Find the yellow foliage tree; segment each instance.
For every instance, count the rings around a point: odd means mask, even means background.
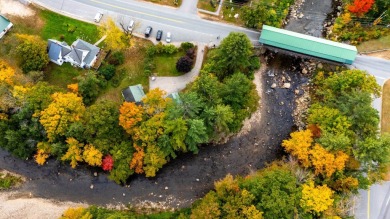
[[[331,177],[336,170],[340,171],[344,169],[347,160],[348,160],[349,156],[341,151],[339,151],[335,154],[329,152],[319,144],[315,144],[312,150],[310,150],[310,157],[312,165],[313,166],[315,170],[315,174],[317,175],[321,174],[326,177]]]
[[[13,76],[15,75],[15,71],[8,63],[3,60],[0,59],[0,82],[4,82],[10,85],[14,84],[13,83]]]
[[[26,99],[27,96],[26,95],[30,89],[31,88],[29,88],[22,86],[15,85],[13,88],[12,93],[12,94],[16,100],[20,103],[24,103]]]
[[[76,168],[78,162],[79,162],[83,161],[82,157],[82,153],[83,143],[79,143],[76,139],[72,138],[68,138],[66,141],[68,145],[68,149],[65,155],[64,154],[61,158],[62,161],[70,161],[71,166],[72,168]]]
[[[92,219],[93,217],[87,210],[87,213],[83,207],[79,207],[77,208],[69,208],[65,211],[60,219]]]
[[[163,112],[167,105],[167,104],[171,102],[171,98],[165,98],[165,96],[166,92],[159,89],[160,88],[155,88],[157,89],[150,90],[147,94],[143,99],[144,107],[145,112],[150,116]]]
[[[136,152],[134,152],[132,159],[130,163],[130,168],[133,169],[134,169],[135,173],[140,174],[144,172],[143,169],[143,160],[145,155],[144,150],[143,148],[136,145],[134,145],[134,147],[136,150]]]
[[[127,133],[132,134],[135,132],[134,128],[142,121],[143,111],[143,110],[142,106],[138,106],[134,103],[130,102],[124,102],[120,108],[119,123],[120,127],[121,125]]]
[[[40,122],[45,129],[49,140],[49,142],[53,142],[58,135],[64,135],[72,123],[79,121],[82,117],[85,110],[85,106],[83,105],[82,98],[73,93],[54,93],[52,96],[53,101],[45,110],[41,111],[40,116]]]
[[[300,202],[300,206],[307,212],[311,212],[316,214],[320,214],[322,212],[326,210],[331,206],[333,205],[333,203],[334,199],[332,199],[333,191],[325,185],[321,186],[315,186],[313,181],[310,181],[306,184],[302,185],[302,197]]]
[[[303,130],[305,131],[300,131],[294,132],[290,134],[291,138],[291,139],[287,140],[283,140],[282,146],[284,147],[286,151],[296,157],[297,157],[301,164],[305,167],[309,167],[310,165],[309,155],[310,153],[310,148],[313,141],[312,134],[310,130]]]
[[[37,153],[34,157],[37,164],[42,165],[47,161],[45,160],[49,157],[50,151],[50,146],[48,142],[39,142],[37,145]]]
[[[106,46],[110,49],[115,50],[120,50],[126,48],[129,44],[130,40],[128,36],[116,25],[112,18],[108,18],[99,28],[100,35],[101,37],[106,36],[105,41]]]
[[[243,208],[242,211],[246,218],[255,219],[260,219],[264,218],[262,216],[262,212],[261,212],[257,209],[256,208],[254,205],[251,205],[251,206]]]
[[[92,145],[90,144],[84,147],[83,158],[85,162],[92,166],[101,166],[102,162],[102,160],[103,154],[97,149]]]

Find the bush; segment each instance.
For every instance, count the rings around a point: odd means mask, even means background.
[[[99,74],[101,75],[108,81],[115,75],[116,69],[114,65],[109,64],[107,65],[103,65],[99,70]]]
[[[192,59],[194,59],[195,55],[195,48],[191,48],[186,51],[186,56],[187,56]]]
[[[43,71],[30,71],[28,74],[28,75],[32,80],[35,84],[36,83],[43,80],[44,79],[44,75]]]
[[[13,186],[19,182],[22,180],[18,177],[12,175],[8,173],[4,175],[5,174],[0,173],[0,190],[3,189],[7,189]]]
[[[195,47],[193,43],[187,42],[183,42],[182,44],[181,42],[180,48],[185,51],[187,51],[187,50]]]
[[[164,48],[164,53],[169,54],[173,54],[177,52],[178,52],[178,48],[176,46],[169,44],[171,45],[165,45]]]
[[[110,82],[113,87],[118,87],[125,76],[126,74],[126,70],[124,69],[119,69],[121,70],[117,71],[113,78],[112,78]]]
[[[125,56],[124,58],[124,53],[120,51],[116,51],[118,52],[111,53],[113,54],[109,56],[108,61],[109,64],[117,66],[123,64],[124,62]]]
[[[190,71],[192,67],[193,63],[193,61],[190,57],[186,56],[181,57],[177,62],[176,65],[176,69],[180,72],[186,73]]]

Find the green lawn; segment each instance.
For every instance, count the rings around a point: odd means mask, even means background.
[[[155,72],[157,76],[179,76],[183,74],[183,73],[177,71],[176,68],[176,63],[179,58],[185,55],[185,51],[180,51],[176,53],[171,55],[167,54],[156,55],[154,59],[155,60],[156,68],[153,72],[154,74]]]
[[[42,17],[45,22],[45,24],[41,32],[41,36],[44,40],[51,39],[55,39],[67,42],[69,45],[78,38],[82,39],[92,44],[93,44],[99,39],[97,26],[95,25],[80,21],[60,15],[50,11],[44,10],[40,12],[40,16]]]
[[[198,3],[197,7],[200,9],[207,10],[207,11],[216,12],[218,8],[218,4],[217,1],[213,1],[215,2],[215,7],[212,7],[211,2],[210,4],[210,0],[199,0]]]
[[[45,80],[50,84],[57,86],[61,88],[67,89],[67,85],[75,83],[78,81],[74,78],[78,76],[81,74],[81,73],[87,71],[82,69],[71,66],[69,63],[65,63],[61,66],[59,66],[55,64],[50,62],[48,66],[45,70]]]
[[[358,51],[361,52],[373,51],[377,50],[386,49],[390,49],[390,35],[386,36],[385,36],[378,39],[370,40],[366,42],[364,42],[357,46]]]

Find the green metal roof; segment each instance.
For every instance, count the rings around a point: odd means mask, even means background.
[[[1,32],[6,29],[11,22],[6,18],[4,16],[0,15],[0,32]]]
[[[176,103],[181,104],[182,102],[178,93],[176,92],[174,92],[170,94],[166,97],[170,98],[176,102]]]
[[[134,98],[135,102],[141,102],[142,98],[146,95],[145,94],[143,90],[143,88],[141,84],[136,84],[138,85],[130,86],[129,87]]]
[[[315,37],[294,32],[273,27],[265,25],[263,27],[259,42],[263,44],[272,46],[296,52],[313,56],[330,60],[343,63],[352,64],[356,57],[357,53],[356,47]]]

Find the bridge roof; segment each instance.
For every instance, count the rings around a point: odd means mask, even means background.
[[[317,57],[334,61],[343,63],[352,64],[357,55],[357,51],[356,47],[345,44],[332,41],[311,36],[294,32],[273,27],[265,25],[263,27],[259,42],[263,44],[272,46],[296,52]]]

